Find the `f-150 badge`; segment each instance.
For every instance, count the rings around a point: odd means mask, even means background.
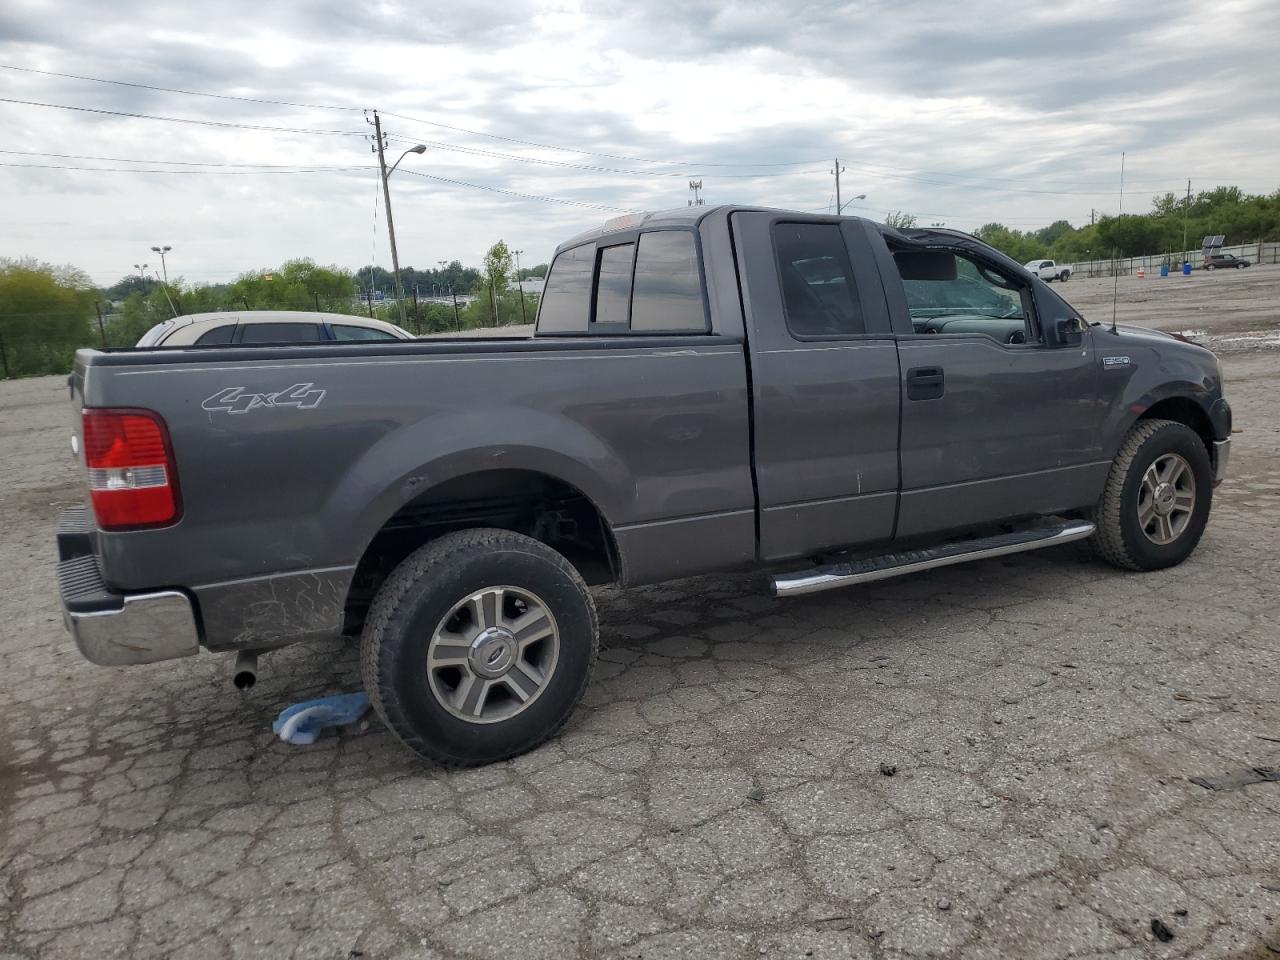
[[[326,390],[315,388],[314,383],[300,383],[274,393],[249,393],[242,387],[229,387],[221,390],[203,401],[202,409],[212,412],[225,412],[232,415],[245,414],[264,407],[294,407],[298,409],[312,409],[318,406],[326,395]]]
[[[1107,356],[1103,357],[1103,368],[1118,368],[1130,366],[1130,357],[1126,356]]]

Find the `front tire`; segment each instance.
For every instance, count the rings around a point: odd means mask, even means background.
[[[1213,475],[1209,456],[1201,437],[1184,424],[1166,420],[1139,421],[1123,441],[1094,514],[1097,529],[1090,541],[1096,553],[1112,565],[1126,570],[1147,571],[1178,565],[1191,554],[1199,542],[1208,519],[1212,501]]]
[[[559,553],[530,537],[499,529],[475,529],[448,534],[414,552],[397,567],[379,590],[363,631],[361,657],[363,680],[375,710],[396,736],[418,755],[452,767],[482,765],[521,754],[543,743],[563,726],[586,690],[599,645],[594,603],[581,576]]]

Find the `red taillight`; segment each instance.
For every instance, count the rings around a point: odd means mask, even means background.
[[[105,530],[120,530],[165,525],[177,520],[181,511],[175,465],[165,424],[157,414],[142,410],[85,409],[83,413],[83,440],[92,501],[99,527]]]

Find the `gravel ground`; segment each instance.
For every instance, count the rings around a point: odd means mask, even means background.
[[[380,727],[296,749],[271,738],[270,720],[291,701],[359,686],[353,646],[336,641],[299,646],[264,657],[260,684],[245,696],[230,686],[230,658],[210,656],[117,671],[84,663],[63,631],[53,577],[52,526],[58,509],[81,498],[66,458],[65,386],[56,378],[0,383],[0,620],[0,957],[635,958],[1117,958],[1180,957],[1262,958],[1280,953],[1280,782],[1213,792],[1187,779],[1280,763],[1280,562],[1276,550],[1280,505],[1280,352],[1228,355],[1228,389],[1242,428],[1202,546],[1181,568],[1148,575],[1122,575],[1073,546],[789,601],[767,599],[758,575],[711,577],[623,593],[601,590],[602,660],[585,703],[559,739],[528,756],[483,769],[449,773],[418,763]],[[1268,276],[1262,268],[1231,276],[1166,280],[1196,294]],[[1074,281],[1064,290],[1092,315],[1093,289]],[[1274,299],[1246,324],[1275,326]],[[1123,305],[1121,319],[1138,319],[1151,299]],[[1210,327],[1178,316],[1164,325]]]

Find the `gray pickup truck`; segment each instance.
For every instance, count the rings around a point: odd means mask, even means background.
[[[1210,351],[1157,332],[1087,322],[1035,275],[967,234],[939,229],[897,230],[863,220],[743,207],[694,208],[626,218],[572,239],[556,250],[533,338],[79,351],[69,389],[76,422],[72,446],[87,470],[91,504],[67,511],[58,524],[59,582],[68,626],[85,657],[100,664],[140,664],[212,650],[238,653],[237,680],[251,682],[258,652],[306,638],[361,634],[363,679],[379,715],[413,751],[449,765],[477,764],[517,755],[555,734],[583,695],[597,650],[597,620],[588,584],[636,585],[734,568],[769,567],[774,595],[789,596],[1089,538],[1102,558],[1126,570],[1153,570],[1182,562],[1199,542],[1228,459],[1231,420],[1219,363]]]

